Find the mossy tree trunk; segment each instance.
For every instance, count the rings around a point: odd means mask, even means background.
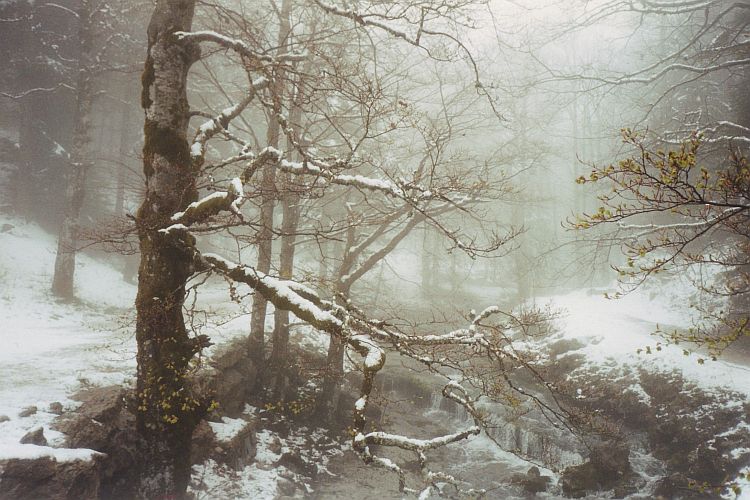
[[[140,457],[142,461],[138,491],[141,498],[184,498],[190,475],[190,446],[193,430],[206,411],[206,402],[192,392],[186,378],[191,361],[205,344],[202,338],[190,338],[182,313],[186,283],[192,272],[192,256],[188,250],[158,230],[170,225],[170,217],[197,199],[196,173],[192,167],[187,136],[189,109],[186,89],[188,71],[199,56],[197,45],[177,41],[174,31],[190,31],[196,0],[158,0],[148,30],[148,51],[143,76],[142,103],[145,113],[143,163],[146,182],[145,198],[137,213],[141,258],[136,304],[137,314],[137,428],[141,438]]]

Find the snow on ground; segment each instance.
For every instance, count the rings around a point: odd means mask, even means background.
[[[63,462],[83,460],[86,461],[91,460],[95,455],[102,455],[96,451],[85,449],[76,449],[54,448],[47,446],[41,446],[30,444],[4,446],[0,448],[0,460],[5,460],[13,458],[28,459],[51,458],[59,462]]]
[[[0,455],[28,456],[41,452],[32,445],[20,445],[19,440],[31,429],[42,427],[50,446],[60,446],[65,436],[48,428],[57,415],[49,410],[50,403],[59,401],[67,412],[79,405],[69,397],[84,385],[131,384],[135,373],[134,302],[137,287],[124,281],[120,273],[103,260],[81,253],[77,256],[76,279],[76,295],[79,300],[72,303],[59,303],[50,292],[56,249],[56,238],[35,225],[0,215],[0,228],[5,224],[13,225],[11,229],[0,233],[0,311],[2,319],[0,336]],[[206,316],[213,321],[203,327],[217,344],[247,332],[250,318],[239,306],[229,301],[225,285],[221,282],[212,282],[202,287],[198,307],[219,314]],[[38,410],[24,417],[18,415],[33,405]]]
[[[10,419],[0,424],[0,454],[8,454],[11,449],[17,457],[42,453],[36,446],[18,444],[20,438],[30,429],[42,426],[50,445],[61,444],[62,435],[47,428],[56,415],[49,411],[50,402],[60,402],[67,410],[77,405],[68,396],[83,384],[124,384],[135,370],[134,343],[129,325],[132,320],[130,309],[135,296],[135,288],[123,281],[119,273],[104,263],[85,255],[79,255],[77,273],[77,293],[82,301],[71,304],[58,303],[49,292],[57,243],[54,238],[36,226],[1,217],[0,224],[12,224],[13,228],[0,234],[0,308],[2,312],[2,328],[0,332],[0,413]],[[39,411],[26,417],[19,417],[20,411],[35,405]]]
[[[283,467],[275,466],[275,462],[281,457],[281,448],[276,449],[280,453],[274,452],[274,437],[268,430],[262,430],[256,433],[257,442],[256,457],[254,462],[238,471],[210,459],[202,464],[193,467],[192,480],[188,490],[195,495],[196,500],[201,500],[233,498],[250,498],[258,500],[272,500],[278,497],[277,485],[283,478],[288,479],[294,477]],[[231,429],[222,428],[222,437],[224,441],[232,440]],[[230,425],[237,432],[241,427],[225,421],[225,425]],[[211,427],[216,431],[216,427],[212,423]]]
[[[700,313],[693,305],[699,299],[683,277],[677,277],[671,281],[661,281],[659,285],[640,288],[619,299],[606,298],[604,290],[582,290],[537,300],[537,304],[546,303],[562,314],[556,321],[560,332],[551,340],[566,339],[578,339],[584,347],[566,354],[582,354],[584,358],[583,370],[595,367],[601,372],[610,369],[615,375],[621,367],[644,368],[652,372],[680,372],[684,378],[710,394],[733,390],[744,396],[744,400],[730,401],[726,405],[741,405],[750,399],[750,366],[722,360],[698,362],[701,353],[684,354],[684,349],[692,349],[690,345],[665,345],[661,338],[654,335],[657,325],[664,331],[690,328],[700,321]],[[729,493],[722,497],[750,500],[750,481],[741,477],[734,479],[742,489],[740,494]],[[647,403],[650,397],[638,386],[630,386],[632,391]],[[701,307],[720,307],[720,305],[702,303]],[[739,448],[734,453],[742,454],[745,449]],[[610,297],[615,290],[608,290]],[[645,350],[650,347],[650,354]]]
[[[222,500],[230,498],[251,498],[257,500],[273,500],[284,494],[290,497],[299,498],[314,491],[311,486],[313,479],[292,471],[278,462],[285,455],[294,455],[316,469],[316,477],[322,474],[330,474],[327,469],[328,462],[332,457],[340,455],[348,448],[348,443],[341,446],[332,441],[324,429],[311,429],[304,427],[291,427],[286,438],[280,438],[279,433],[265,428],[259,428],[256,432],[256,453],[253,463],[238,470],[210,459],[202,464],[194,466],[189,490],[199,500]],[[230,441],[248,422],[244,419],[231,419],[224,417],[221,423],[209,423],[222,441]],[[246,404],[245,413],[254,419],[263,420],[258,409]],[[279,416],[274,419],[277,426],[284,418]]]
[[[0,336],[0,417],[8,416],[7,422],[0,418],[0,458],[16,457],[53,456],[61,460],[92,456],[90,451],[53,448],[62,444],[63,435],[48,428],[56,416],[48,407],[51,402],[60,402],[67,411],[77,405],[69,396],[83,385],[128,384],[135,371],[135,352],[133,303],[136,291],[134,286],[123,281],[121,274],[103,261],[83,254],[79,254],[76,278],[78,302],[67,304],[57,302],[49,292],[56,248],[55,238],[33,225],[0,216],[0,226],[11,223],[12,229],[0,233],[0,309],[3,321]],[[750,368],[721,360],[698,365],[696,356],[683,356],[681,347],[666,346],[650,355],[636,352],[650,345],[653,349],[658,340],[652,334],[656,326],[686,328],[692,325],[696,313],[686,307],[689,295],[683,283],[672,287],[659,285],[658,290],[644,288],[618,300],[607,300],[601,291],[578,291],[545,299],[564,314],[558,319],[559,337],[580,339],[585,346],[578,351],[585,355],[588,363],[604,366],[620,363],[660,370],[680,370],[686,378],[707,389],[720,388],[736,390],[750,397]],[[194,479],[201,479],[204,485],[195,490],[201,499],[235,497],[270,498],[276,495],[279,482],[300,480],[275,464],[283,452],[304,447],[293,438],[279,445],[271,431],[258,432],[258,461],[237,473],[211,461],[196,469]],[[218,344],[247,333],[249,322],[247,290],[239,290],[246,296],[242,304],[233,304],[222,281],[217,280],[202,286],[198,308],[211,314],[197,314],[195,324]],[[19,444],[19,440],[27,431],[42,426],[51,447]],[[323,348],[326,339],[312,336],[308,328],[300,326],[296,334],[317,348]],[[221,430],[228,435],[238,426],[232,421],[225,421]],[[22,417],[18,414],[32,405],[38,410]]]
[[[671,290],[667,288],[658,296],[645,289],[635,291],[620,299],[606,299],[603,290],[579,291],[537,300],[538,304],[548,301],[553,308],[561,312],[561,316],[557,321],[560,331],[560,337],[579,340],[586,346],[573,352],[583,354],[587,365],[607,366],[628,365],[635,367],[647,367],[656,371],[680,371],[687,380],[708,391],[719,388],[737,391],[750,396],[750,367],[721,360],[698,363],[699,354],[684,355],[683,346],[663,345],[658,352],[655,345],[663,340],[653,335],[658,323],[662,329],[689,328],[695,319],[693,311],[687,308],[687,300],[680,309],[672,301]],[[652,354],[646,354],[645,349],[650,346]]]
[[[79,252],[76,271],[76,294],[79,300],[73,303],[60,303],[50,293],[56,247],[55,238],[36,226],[0,215],[0,227],[7,223],[14,227],[0,234],[0,312],[2,319],[0,336],[0,459],[50,457],[60,461],[89,459],[96,453],[91,450],[57,448],[64,443],[64,435],[49,428],[57,414],[51,411],[49,403],[60,402],[66,412],[80,404],[69,397],[84,385],[132,384],[135,371],[134,304],[136,289],[134,285],[124,282],[121,273],[100,260]],[[211,461],[195,469],[194,480],[204,484],[196,493],[199,498],[274,498],[278,492],[277,482],[298,480],[293,473],[274,464],[283,453],[301,446],[300,436],[290,438],[274,453],[274,434],[265,430],[258,433],[258,462],[237,473]],[[249,332],[248,296],[241,305],[231,302],[225,284],[219,279],[202,284],[196,310],[208,312],[195,314],[193,325],[218,345]],[[245,425],[243,419],[226,419],[211,425],[220,440],[228,440]],[[50,446],[41,446],[18,443],[26,433],[41,426]],[[269,306],[268,317],[272,323],[273,308]],[[25,411],[34,406],[37,411]]]

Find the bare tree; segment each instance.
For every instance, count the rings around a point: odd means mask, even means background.
[[[356,190],[364,203],[391,207],[391,223],[374,227],[375,236],[361,236],[374,244],[385,232],[394,231],[384,244],[368,256],[354,247],[356,226],[347,226],[350,242],[346,265],[348,275],[338,273],[341,287],[349,287],[421,222],[429,221],[456,247],[471,255],[496,249],[506,243],[502,236],[491,235],[485,243],[435,217],[447,210],[462,210],[491,179],[466,186],[450,175],[424,185],[426,175],[379,177],[361,171],[369,165],[357,154],[367,142],[383,134],[374,121],[363,121],[368,126],[355,137],[323,111],[324,127],[336,129],[346,147],[340,150],[319,148],[297,129],[273,98],[277,75],[288,75],[311,54],[292,46],[284,49],[256,47],[247,41],[208,30],[191,31],[195,6],[194,0],[159,0],[149,27],[149,49],[143,76],[143,106],[146,111],[144,157],[146,196],[136,218],[141,250],[136,327],[138,346],[137,421],[144,458],[139,490],[142,497],[183,496],[189,473],[190,436],[208,407],[208,398],[191,387],[188,377],[195,355],[210,343],[206,335],[190,336],[182,314],[187,279],[198,273],[211,273],[247,285],[279,310],[288,311],[360,356],[363,380],[355,410],[354,448],[364,460],[398,474],[401,491],[427,495],[440,482],[462,487],[455,478],[429,468],[425,452],[478,434],[486,421],[476,405],[483,398],[516,407],[523,400],[544,410],[557,425],[565,425],[551,394],[529,394],[512,381],[515,369],[536,373],[526,356],[512,345],[522,322],[493,306],[470,316],[468,327],[430,335],[404,331],[385,321],[372,319],[350,300],[325,300],[308,286],[202,250],[194,234],[247,222],[244,211],[254,177],[269,169],[300,180],[306,191],[328,196],[339,190]],[[425,441],[365,429],[365,413],[370,402],[374,377],[383,368],[388,350],[410,359],[446,380],[442,394],[468,410],[476,422],[469,428]],[[321,3],[322,9],[363,31],[364,37],[394,36],[405,39],[413,50],[431,50],[431,44],[422,45],[422,37],[433,37],[464,52],[465,48],[457,39],[429,27],[446,19],[461,19],[460,4],[433,9],[427,3],[413,10],[411,4],[395,10],[389,5],[374,3],[361,13]],[[191,111],[188,101],[188,72],[199,57],[198,45],[217,47],[238,57],[249,80],[240,99],[200,124],[189,142],[189,117],[208,115]],[[252,141],[228,130],[255,101],[270,111],[293,146],[295,160],[272,144],[253,150]],[[361,109],[352,122],[362,124],[362,116],[379,116],[379,83],[365,77],[340,83]],[[417,454],[423,474],[409,485],[403,467],[374,453],[372,445],[401,448]],[[220,136],[240,145],[239,153],[207,163],[209,143]],[[498,367],[496,383],[483,383],[469,361],[478,357]],[[394,27],[400,24],[415,31],[411,35]],[[197,189],[202,183],[210,192],[201,197]],[[469,71],[478,78],[472,58]],[[474,85],[475,91],[483,94],[482,85]],[[388,170],[368,168],[370,173]]]

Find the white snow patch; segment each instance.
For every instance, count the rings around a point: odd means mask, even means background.
[[[212,422],[208,423],[215,434],[218,441],[223,442],[227,442],[232,440],[236,436],[248,425],[247,421],[241,418],[237,418],[235,419],[227,417],[222,417],[222,423]]]
[[[17,459],[21,459],[30,460],[42,458],[50,458],[59,462],[86,461],[91,461],[95,456],[104,455],[96,451],[87,449],[54,448],[47,446],[41,446],[30,444],[13,444],[0,446],[0,460]]]
[[[604,297],[602,292],[579,291],[547,298],[554,309],[564,312],[557,322],[564,338],[579,339],[585,346],[575,352],[584,355],[586,367],[614,367],[620,365],[628,365],[635,368],[642,367],[658,372],[678,371],[687,379],[708,392],[718,389],[733,390],[750,396],[750,368],[721,360],[698,364],[696,356],[684,356],[682,346],[662,345],[658,352],[655,345],[662,340],[653,335],[657,325],[689,326],[689,321],[682,317],[683,312],[669,303],[638,289],[622,299],[611,300]],[[652,346],[652,354],[638,353],[647,346]],[[669,295],[669,289],[663,295]]]

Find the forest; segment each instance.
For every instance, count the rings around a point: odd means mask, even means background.
[[[0,0],[0,500],[35,499],[524,499],[529,498],[750,499],[750,0]]]

